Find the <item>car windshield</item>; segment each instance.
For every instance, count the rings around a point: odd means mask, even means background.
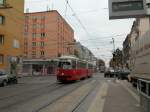
[[[0,76],[4,76],[5,74],[1,72],[0,71]]]

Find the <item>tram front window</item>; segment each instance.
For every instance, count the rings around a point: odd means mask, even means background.
[[[59,64],[59,68],[66,69],[72,69],[71,63],[69,62],[60,62]]]

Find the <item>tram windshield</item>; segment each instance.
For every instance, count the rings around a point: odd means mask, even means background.
[[[64,69],[72,69],[72,67],[71,62],[59,62],[59,63],[58,67]]]

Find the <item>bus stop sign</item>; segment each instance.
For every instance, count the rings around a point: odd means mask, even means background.
[[[127,18],[131,18],[144,17],[150,15],[150,0],[109,0],[109,18],[112,19],[118,19]]]

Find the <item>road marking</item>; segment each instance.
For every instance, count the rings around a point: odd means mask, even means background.
[[[136,101],[140,102],[140,99],[138,95],[136,94],[126,86],[122,83],[124,82],[120,82],[120,83],[124,89],[126,89],[133,97],[133,99],[134,97]]]
[[[93,102],[88,110],[88,112],[103,112],[105,102],[108,90],[108,83],[104,82],[100,88],[97,94],[96,95],[95,100],[94,98]]]

